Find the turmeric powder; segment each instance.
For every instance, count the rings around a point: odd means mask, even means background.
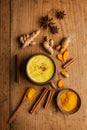
[[[36,89],[32,87],[28,89],[25,95],[27,100],[29,100],[29,101],[33,99],[36,95]]]
[[[76,108],[77,104],[78,98],[76,94],[77,93],[73,93],[75,92],[69,90],[65,90],[64,92],[60,94],[59,100],[58,103],[60,107],[64,110],[68,112],[74,110]]]

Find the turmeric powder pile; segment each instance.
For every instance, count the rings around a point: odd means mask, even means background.
[[[27,100],[29,100],[29,101],[33,99],[36,95],[36,89],[32,87],[28,89],[25,95]]]
[[[65,90],[64,92],[60,94],[59,100],[58,103],[59,105],[63,110],[68,112],[71,111],[76,108],[77,104],[78,98],[76,94],[77,93],[73,93],[75,92],[69,90]]]

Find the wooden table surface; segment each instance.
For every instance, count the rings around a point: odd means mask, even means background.
[[[87,1],[85,0],[28,0],[0,0],[0,57],[0,130],[57,130],[87,130],[87,83],[86,85],[87,79],[87,23]],[[77,91],[81,97],[81,106],[80,110],[76,113],[72,115],[66,115],[62,113],[58,110],[54,101],[53,100],[50,106],[46,111],[43,107],[43,102],[35,113],[29,115],[29,110],[34,102],[34,100],[22,107],[17,117],[11,125],[8,125],[7,121],[19,104],[25,91],[28,87],[32,87],[32,86],[36,88],[38,93],[39,94],[43,87],[48,87],[49,85],[40,86],[30,83],[22,71],[21,74],[21,82],[19,85],[15,80],[16,71],[15,68],[15,54],[20,54],[21,64],[24,64],[26,60],[30,55],[38,52],[43,53],[49,55],[42,47],[41,45],[44,35],[49,35],[49,37],[54,39],[56,46],[62,38],[66,36],[74,37],[71,42],[69,48],[70,57],[73,57],[75,60],[75,62],[68,70],[70,76],[68,79],[64,79],[65,83],[64,88],[71,88]],[[18,37],[22,34],[30,33],[35,30],[40,28],[38,21],[40,17],[45,15],[49,13],[53,9],[57,9],[64,10],[66,14],[67,14],[63,20],[56,20],[56,23],[60,29],[58,34],[53,35],[47,30],[41,30],[41,34],[36,38],[37,45],[35,46],[26,47],[24,50],[19,47]],[[56,64],[58,72],[61,68],[61,63],[57,60],[56,55],[59,52],[55,52],[51,57],[53,58]],[[56,85],[58,78],[59,80],[59,75],[57,74],[54,81]]]

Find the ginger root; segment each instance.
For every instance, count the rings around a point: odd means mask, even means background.
[[[63,52],[66,50],[69,45],[70,41],[71,43],[71,38],[69,37],[67,37],[63,39],[62,44],[62,48],[61,52],[63,49]]]
[[[68,47],[70,42],[71,42],[71,38],[69,37],[67,37],[63,39],[61,44],[60,44],[56,46],[56,50],[60,51],[59,52],[59,55],[58,53],[57,58],[61,61],[66,61],[69,57],[69,52],[67,50]]]
[[[47,37],[46,35],[45,40],[43,44],[44,48],[46,49],[48,53],[53,54],[54,52],[53,48],[54,44],[54,43],[53,39],[49,39],[48,35]]]
[[[38,31],[34,31],[32,34],[28,34],[20,36],[20,42],[21,42],[23,46],[21,47],[25,48],[27,46],[31,45],[35,45],[37,43],[33,40],[40,34],[40,30],[36,30]]]
[[[61,45],[57,45],[55,49],[58,51],[61,49]]]

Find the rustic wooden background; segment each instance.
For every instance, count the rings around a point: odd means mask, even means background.
[[[87,1],[85,0],[28,0],[0,0],[0,130],[57,130],[87,130],[87,74]],[[26,60],[30,55],[38,52],[42,52],[47,54],[41,46],[41,43],[44,35],[48,35],[55,40],[55,45],[58,44],[61,39],[66,36],[70,36],[73,37],[72,41],[69,47],[70,57],[73,57],[75,59],[75,63],[69,69],[70,78],[64,80],[65,82],[65,88],[69,87],[75,90],[79,93],[81,97],[81,101],[82,101],[80,110],[76,113],[72,115],[67,116],[67,115],[61,113],[57,108],[54,100],[47,111],[43,108],[43,104],[42,103],[37,112],[33,113],[34,114],[29,114],[29,110],[34,101],[31,102],[23,106],[16,119],[11,125],[8,125],[7,121],[9,117],[17,107],[21,100],[25,90],[27,88],[32,86],[36,88],[38,93],[39,94],[43,86],[37,86],[29,82],[23,72],[21,70],[21,81],[20,85],[15,82],[15,54],[19,54],[21,59],[21,65],[23,66]],[[28,47],[24,49],[19,48],[18,36],[25,33],[29,33],[39,28],[38,20],[42,16],[46,15],[52,8],[57,9],[64,10],[66,14],[67,14],[63,20],[57,20],[56,23],[60,29],[58,34],[54,35],[50,34],[49,30],[45,31],[41,30],[41,34],[37,37],[36,42],[37,40],[37,45],[33,47],[33,46]],[[52,57],[56,64],[58,70],[59,72],[61,66],[60,62],[56,58],[57,51]],[[59,77],[58,73],[53,81],[56,83]]]

